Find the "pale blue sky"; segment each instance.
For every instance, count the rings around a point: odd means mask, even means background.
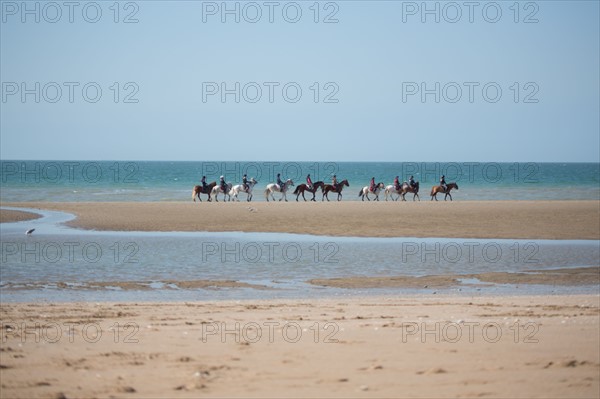
[[[447,2],[439,2],[441,23],[435,23],[432,15],[407,15],[413,5],[421,8],[422,2],[360,1],[319,2],[319,23],[314,23],[314,1],[297,1],[303,13],[298,23],[287,23],[282,16],[283,1],[275,8],[273,24],[268,22],[268,7],[258,0],[263,15],[258,23],[234,22],[231,14],[223,24],[220,14],[203,16],[203,11],[223,2],[137,1],[134,7],[122,1],[119,20],[134,10],[139,23],[114,23],[113,1],[98,2],[103,13],[98,23],[85,22],[82,15],[83,2],[74,11],[74,23],[69,23],[68,9],[63,7],[61,20],[52,24],[43,19],[53,19],[56,11],[40,2],[40,23],[35,23],[31,14],[22,22],[21,2],[2,2],[1,45],[1,78],[3,88],[0,117],[0,156],[4,159],[193,160],[417,161],[600,161],[599,1],[553,1],[519,2],[519,23],[514,23],[514,1],[497,2],[503,14],[497,23],[486,22],[482,15],[484,2],[474,10],[473,23],[469,22],[468,8],[458,1],[463,16],[456,24],[444,21],[456,12]],[[203,82],[225,82],[229,88],[255,81],[263,88],[262,98],[256,104],[228,95],[224,104],[217,94],[202,101]],[[403,82],[425,83],[429,88],[455,81],[463,88],[460,101],[451,104],[442,97],[437,104],[432,93],[422,102],[419,94],[403,98]],[[27,95],[23,104],[19,93],[10,94],[16,85],[55,82],[63,86],[62,97],[56,104]],[[97,104],[84,101],[80,89],[88,82],[97,82],[103,92]],[[280,89],[288,82],[297,82],[303,95],[297,103],[286,103]],[[482,95],[482,86],[492,82],[503,90],[497,103],[486,102]],[[126,82],[136,83],[138,103],[123,103]],[[336,103],[323,103],[323,97],[334,89],[322,87],[329,82],[337,84]],[[73,103],[69,103],[66,82],[78,82]],[[268,88],[263,82],[277,82],[273,104],[268,101]],[[464,82],[478,82],[472,104]],[[120,82],[120,102],[114,103],[112,83]],[[320,102],[313,102],[314,82],[320,82]],[[537,103],[523,103],[524,96],[536,90]],[[334,10],[338,23],[322,23],[323,18]],[[523,19],[532,12],[538,23],[523,23]],[[519,83],[519,103],[514,102],[515,81]],[[449,86],[448,97],[455,97],[455,90]],[[54,89],[48,86],[48,97],[54,97]],[[487,16],[494,18],[495,10],[490,7]],[[288,16],[294,17],[294,8],[290,5]],[[241,10],[249,2],[238,2]]]

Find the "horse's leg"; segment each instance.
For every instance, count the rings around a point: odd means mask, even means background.
[[[338,201],[341,201],[342,197],[342,193],[340,191],[338,194]]]

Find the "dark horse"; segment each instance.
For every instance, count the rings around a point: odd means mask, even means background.
[[[203,186],[199,185],[194,186],[192,196],[195,203],[197,197],[201,203],[201,200],[200,194],[206,194],[208,195],[208,199],[209,203],[212,199],[211,198],[211,190],[216,186],[216,182],[214,181],[212,182],[206,186],[206,190],[203,191]]]
[[[405,195],[410,192],[414,194],[413,197],[413,202],[415,199],[415,197],[419,199],[420,202],[420,198],[418,194],[419,188],[419,182],[415,182],[415,186],[413,187],[409,185],[409,184],[405,182],[402,186],[402,187],[401,191],[402,201],[406,201],[405,199]]]
[[[443,187],[438,185],[439,186],[434,186],[432,187],[430,195],[431,195],[431,200],[435,199],[437,202],[437,194],[440,193],[445,193],[444,201],[449,196],[452,202],[452,197],[450,193],[451,190],[454,189],[458,190],[459,189],[458,185],[454,182],[447,184],[447,191],[445,191]]]
[[[323,181],[318,181],[314,183],[313,182],[312,189],[308,189],[308,186],[305,184],[299,184],[293,193],[294,194],[296,195],[296,201],[298,201],[298,198],[301,193],[305,202],[306,200],[304,194],[305,190],[313,194],[311,201],[315,201],[315,194],[318,189],[323,187],[324,184]]]
[[[330,192],[334,192],[338,194],[338,201],[341,201],[342,197],[342,191],[344,186],[350,187],[349,186],[349,182],[345,179],[338,183],[337,187],[336,189],[333,185],[327,184],[326,183],[323,187],[323,193],[322,202],[326,197],[327,201],[329,201],[328,194]]]

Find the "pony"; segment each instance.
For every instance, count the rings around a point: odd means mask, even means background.
[[[201,185],[197,185],[193,187],[193,191],[192,196],[194,202],[196,201],[196,197],[198,198],[201,203],[202,201],[200,195],[201,194],[206,194],[208,195],[208,199],[209,203],[212,199],[211,198],[211,193],[212,189],[216,186],[216,182],[214,181],[213,181],[206,186],[206,191],[203,191],[203,187]]]
[[[415,182],[415,186],[414,187],[410,186],[407,182],[404,182],[402,186],[401,191],[402,201],[406,201],[405,196],[408,193],[413,193],[413,201],[417,198],[418,198],[420,202],[420,198],[418,194],[419,188],[419,182]]]
[[[397,201],[401,196],[402,192],[402,187],[401,187],[397,190],[395,186],[393,185],[389,185],[385,187],[384,196],[385,194],[385,200],[388,201],[388,195],[393,201]],[[397,196],[396,199],[394,199],[394,194],[398,195]]]
[[[218,196],[219,192],[224,194],[223,199],[223,201],[226,201],[226,196],[229,197],[228,200],[231,200],[231,196],[229,194],[232,188],[232,183],[226,183],[226,187],[225,191],[222,189],[220,185],[217,185],[211,189],[211,196],[214,195],[215,197],[215,201],[218,202]]]
[[[294,194],[296,195],[296,201],[298,201],[298,198],[300,194],[301,194],[304,200],[305,201],[306,201],[305,197],[304,192],[307,191],[313,194],[311,201],[315,201],[315,196],[316,192],[319,188],[323,189],[324,184],[323,181],[318,181],[314,183],[313,182],[312,189],[308,189],[308,186],[305,184],[299,184],[296,188],[293,193]]]
[[[334,192],[338,194],[338,201],[341,201],[342,197],[342,191],[344,186],[350,187],[349,186],[348,180],[345,179],[338,183],[337,188],[337,189],[332,185],[328,184],[324,185],[323,190],[322,202],[325,198],[329,201],[328,194],[330,192]]]
[[[440,193],[445,193],[444,201],[445,199],[446,201],[446,197],[450,197],[450,198],[452,202],[452,197],[450,193],[451,190],[454,189],[458,190],[459,189],[458,185],[454,182],[447,184],[447,191],[445,191],[443,187],[438,185],[439,186],[433,186],[430,193],[431,199],[432,201],[435,197],[436,202],[437,200],[437,194]]]
[[[386,188],[383,182],[379,182],[376,186],[373,192],[375,196],[375,200],[379,201],[379,193]],[[366,186],[360,190],[358,196],[361,197],[362,201],[364,201],[365,196],[370,202],[370,199],[368,195],[370,191],[368,186]]]
[[[235,200],[239,202],[239,198],[238,197],[239,193],[243,192],[247,194],[247,201],[250,202],[252,198],[253,194],[252,193],[253,187],[259,182],[252,178],[247,182],[248,189],[246,190],[244,189],[244,185],[242,184],[237,185],[233,186],[229,192],[229,195],[232,200]]]
[[[280,187],[276,183],[272,183],[268,184],[264,192],[267,203],[269,200],[269,195],[270,195],[274,202],[276,200],[275,199],[273,195],[274,192],[281,192],[282,196],[279,200],[280,202],[283,198],[287,203],[287,200],[286,193],[289,188],[290,187],[294,186],[293,180],[289,179],[287,181],[283,183],[282,187]]]

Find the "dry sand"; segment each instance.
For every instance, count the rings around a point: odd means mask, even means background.
[[[583,296],[477,297],[395,297],[307,300],[180,303],[133,303],[1,304],[0,309],[2,324],[2,344],[0,352],[1,394],[2,398],[115,397],[125,398],[170,397],[541,397],[598,397],[600,391],[599,298],[596,294]]]
[[[264,202],[216,203],[195,203],[184,202],[109,203],[4,203],[0,205],[66,211],[77,215],[77,219],[69,224],[88,229],[138,231],[246,231],[279,232],[339,236],[483,238],[538,239],[600,239],[600,201],[525,201],[401,202],[366,202],[268,203]],[[3,216],[3,220],[8,220],[8,216]]]

